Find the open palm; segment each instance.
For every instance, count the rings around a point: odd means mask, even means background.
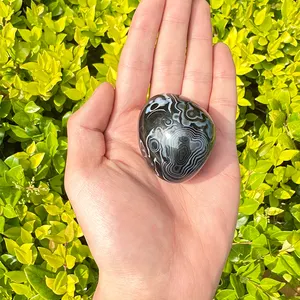
[[[235,125],[236,103],[235,70],[229,49],[223,44],[212,45],[212,37],[209,6],[204,0],[143,0],[136,11],[120,61],[116,89],[107,83],[101,84],[88,102],[70,118],[68,125],[69,145],[65,183],[67,192],[93,255],[100,269],[100,284],[94,299],[211,299],[216,288],[230,247],[235,226],[239,199],[239,169],[235,141]],[[180,94],[194,101],[209,112],[216,125],[216,143],[212,154],[200,173],[188,181],[180,184],[168,183],[158,178],[148,166],[140,154],[137,128],[139,115],[146,101],[147,90],[151,82],[151,96],[161,93]]]

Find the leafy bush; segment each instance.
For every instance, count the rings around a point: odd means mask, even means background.
[[[125,41],[132,16],[139,0],[58,0],[54,1],[0,0],[0,237],[0,299],[28,299],[91,299],[98,279],[98,271],[83,237],[63,188],[63,178],[67,146],[66,125],[69,116],[88,98],[99,83],[105,81],[115,83],[120,53]],[[214,42],[225,41],[232,50],[237,70],[238,97],[237,138],[242,178],[240,211],[232,249],[223,273],[216,299],[294,299],[299,292],[300,264],[300,158],[298,149],[300,144],[300,96],[298,92],[300,81],[300,2],[292,0],[212,0],[212,18],[215,31]]]

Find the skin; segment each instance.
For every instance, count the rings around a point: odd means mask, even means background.
[[[66,190],[91,251],[100,270],[98,287],[93,300],[110,300],[142,300],[213,299],[231,245],[238,211],[240,178],[235,139],[236,93],[236,77],[234,64],[229,49],[223,44],[212,45],[212,36],[209,5],[203,0],[143,0],[136,11],[120,61],[116,89],[107,83],[101,84],[83,107],[71,116],[68,123],[69,144],[65,182]],[[146,101],[147,90],[151,82],[150,96],[165,92],[179,94],[194,101],[209,112],[216,125],[216,143],[212,153],[206,164],[198,174],[189,181],[179,184],[168,183],[158,178],[145,162],[140,153],[137,126],[140,112]]]

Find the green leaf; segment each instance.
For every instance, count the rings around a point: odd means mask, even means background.
[[[24,271],[12,271],[8,272],[4,275],[7,277],[12,281],[18,283],[23,283],[28,280],[27,279],[25,275]]]
[[[286,268],[286,269],[290,274],[298,277],[299,279],[300,273],[300,259],[288,254],[280,256],[280,259],[282,263]]]
[[[66,293],[67,289],[66,284],[67,286],[67,275],[66,271],[60,271],[56,276],[55,280],[52,279],[50,280],[53,280],[53,285],[52,290],[58,295],[62,295]],[[49,284],[48,287],[50,287]]]
[[[45,209],[48,213],[50,215],[54,216],[59,215],[63,212],[63,208],[61,207],[56,206],[58,205],[47,205],[44,207]]]
[[[242,271],[242,276],[248,278],[257,280],[261,275],[262,268],[261,264],[259,264],[251,263],[243,273]]]
[[[3,208],[3,213],[5,217],[9,219],[17,217],[17,215],[12,205],[8,204]]]
[[[54,156],[56,152],[58,146],[58,142],[56,134],[50,133],[47,137],[46,141],[47,145],[48,148],[51,156]]]
[[[36,175],[35,176],[35,180],[38,180],[36,181],[43,179],[47,176],[49,170],[49,166],[48,165],[44,165],[39,169],[38,167],[38,171]]]
[[[235,291],[237,296],[239,299],[243,297],[245,294],[245,290],[244,286],[241,282],[240,279],[235,275],[237,274],[230,274],[230,282]]]
[[[29,43],[31,42],[31,32],[29,30],[25,29],[18,29],[18,30],[20,34],[23,39],[24,40]]]
[[[28,265],[32,263],[33,261],[32,250],[30,249],[32,246],[32,244],[24,244],[20,247],[15,249],[16,258],[20,263]]]
[[[232,262],[235,263],[242,261],[249,255],[251,250],[251,246],[248,244],[236,244],[232,246],[228,259]]]
[[[82,264],[79,264],[75,269],[74,273],[77,277],[79,281],[79,285],[80,285],[82,289],[85,289],[89,275],[89,270],[87,266]]]
[[[286,284],[282,282],[280,282],[271,278],[263,278],[260,284],[260,286],[263,290],[271,293],[275,293],[276,292],[280,289]]]
[[[2,216],[0,216],[0,234],[3,234],[4,230],[5,222],[5,218]]]
[[[25,243],[30,243],[34,240],[33,239],[31,235],[28,231],[23,228],[21,228],[21,238],[24,244]]]
[[[58,31],[58,33],[63,31],[66,25],[67,16],[65,16],[63,17],[58,20],[54,22],[54,28],[57,33]]]
[[[31,290],[30,289],[27,285],[23,284],[14,283],[10,283],[10,285],[15,293],[18,295],[26,295],[26,296],[31,294]]]
[[[51,254],[53,255],[44,255],[43,257],[48,264],[52,267],[56,269],[60,268],[64,263],[64,259],[61,257],[57,255],[55,255]]]
[[[295,140],[300,141],[300,113],[294,113],[290,115],[287,122],[288,127]]]
[[[284,213],[284,210],[276,207],[270,207],[266,209],[266,214],[269,216],[275,216],[281,214],[283,211]]]
[[[279,159],[284,161],[288,161],[292,159],[292,158],[298,154],[299,154],[299,150],[285,150],[281,152]]]
[[[86,93],[86,91],[85,83],[83,77],[80,77],[78,81],[76,83],[76,90],[80,91],[80,92],[84,97]]]
[[[14,134],[18,137],[23,139],[27,139],[31,137],[26,133],[26,131],[25,130],[18,126],[12,125],[10,125],[10,128]]]
[[[263,234],[260,235],[260,236],[253,240],[252,244],[253,246],[262,247],[267,246],[267,239],[265,235]]]
[[[16,53],[15,54],[17,62],[22,63],[24,62],[29,55],[31,50],[30,46],[27,42],[17,41],[15,45],[15,49]]]
[[[45,27],[44,30],[44,36],[45,42],[49,45],[55,45],[56,41],[56,35],[55,31],[47,27]]]
[[[259,202],[254,199],[248,198],[246,198],[241,206],[240,205],[239,212],[244,214],[245,215],[252,215],[258,208],[260,204]]]
[[[243,164],[244,167],[249,170],[254,170],[256,166],[256,153],[251,149],[249,149],[246,156],[244,161]]]
[[[78,101],[84,98],[84,94],[80,91],[76,89],[68,88],[67,88],[63,90],[64,94],[70,99],[76,101]]]
[[[279,110],[273,110],[268,114],[270,115],[270,119],[274,124],[275,127],[280,128],[281,128],[286,120],[286,114]]]
[[[289,191],[285,190],[282,188],[278,188],[278,190],[277,188],[273,194],[277,199],[282,199],[287,200],[285,199],[290,199],[294,193],[294,191]]]
[[[264,182],[266,175],[267,174],[261,173],[252,173],[249,177],[248,183],[251,187],[254,190],[260,187],[260,185]]]
[[[273,163],[271,161],[267,160],[258,160],[256,166],[254,170],[257,173],[264,173],[268,172],[271,167],[272,167]]]
[[[295,2],[292,0],[283,0],[283,3],[281,9],[282,15],[285,20],[289,20],[288,19],[290,15],[294,9]]]
[[[30,126],[31,122],[31,121],[29,117],[25,112],[21,111],[19,112],[18,112],[14,115],[13,119],[16,124],[23,128],[27,126]]]
[[[297,184],[300,184],[300,171],[295,172],[292,176],[292,180]]]
[[[6,117],[9,113],[11,109],[11,102],[9,101],[0,101],[0,119]]]
[[[233,300],[238,299],[234,290],[224,289],[217,293],[216,298],[218,300],[222,300],[226,299],[229,300]]]
[[[299,222],[300,222],[300,204],[295,204],[297,205],[293,205],[290,210],[291,212],[291,213],[295,219]]]
[[[25,179],[23,168],[19,165],[12,168],[8,171],[7,170],[6,174],[14,184],[18,184],[22,186],[23,186]]]
[[[19,248],[19,246],[14,240],[5,238],[4,239],[7,250],[8,253],[15,256],[15,249]]]
[[[51,227],[51,225],[44,225],[39,227],[35,230],[35,234],[38,239],[42,239],[46,237],[45,236],[49,234]]]
[[[66,264],[68,269],[72,269],[74,267],[76,260],[76,258],[74,256],[70,255],[66,255]]]
[[[253,226],[249,225],[246,226],[242,228],[241,229],[241,233],[245,239],[249,240],[250,241],[251,241],[257,238],[260,234],[258,230]]]
[[[21,228],[19,226],[17,227],[11,227],[6,230],[5,230],[3,234],[8,237],[15,240],[19,237],[21,232]]]
[[[254,19],[255,26],[256,25],[260,25],[264,22],[267,10],[267,7],[264,8],[260,10],[257,10],[257,13]]]
[[[41,108],[38,106],[32,101],[31,101],[27,103],[24,109],[24,111],[27,113],[31,113],[29,114],[33,113],[38,112]]]
[[[292,246],[296,251],[300,251],[300,232],[293,232],[292,234],[287,237],[287,240]]]
[[[63,158],[60,154],[56,154],[53,158],[53,163],[54,167],[58,174],[60,174],[64,171],[65,167],[65,161],[64,156]]]
[[[8,254],[3,254],[2,253],[1,258],[5,266],[7,266],[10,270],[14,270],[19,269],[21,268],[21,264],[19,263],[15,257],[15,256]]]
[[[50,278],[55,278],[55,274],[51,272],[46,270],[39,266],[29,266],[24,269],[24,270],[26,277],[30,284],[37,293],[43,298],[47,300],[59,300],[60,296],[54,294],[54,292],[49,289],[46,285],[46,276]]]
[[[45,155],[45,153],[38,153],[36,154],[31,157],[30,158],[31,167],[32,169],[36,169],[41,163]]]
[[[2,144],[5,136],[5,132],[3,128],[0,128],[0,146]]]

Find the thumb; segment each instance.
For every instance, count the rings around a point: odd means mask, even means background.
[[[77,111],[69,118],[67,127],[68,135],[68,147],[66,173],[66,178],[70,174],[86,172],[89,173],[94,168],[100,165],[105,154],[105,142],[104,133],[108,125],[114,102],[114,88],[108,83],[102,83],[95,91],[89,100]]]

